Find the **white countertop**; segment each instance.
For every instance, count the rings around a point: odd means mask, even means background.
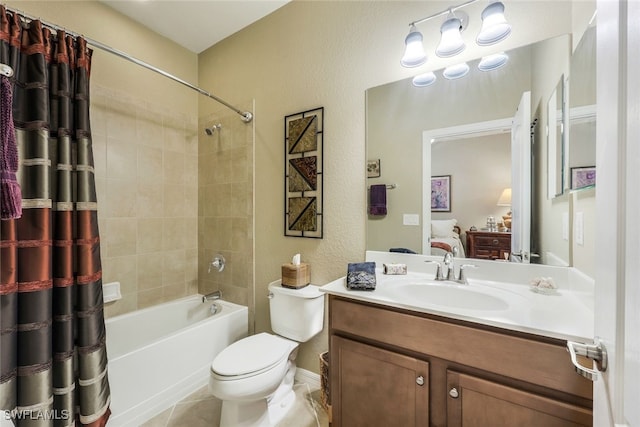
[[[433,282],[433,273],[410,272],[406,275],[384,275],[380,267],[376,271],[376,289],[372,291],[348,290],[345,277],[335,280],[319,289],[329,294],[365,302],[430,314],[522,332],[565,340],[592,343],[594,334],[593,310],[587,302],[590,296],[579,290],[558,288],[553,295],[545,295],[533,292],[528,285],[470,278],[467,285],[450,282]],[[427,297],[417,297],[404,291],[400,287],[409,284],[413,286],[411,292],[421,291],[420,286],[454,287],[443,291],[471,292],[473,297],[467,302],[450,297],[447,301],[435,302]],[[500,303],[480,310],[473,303],[474,298],[479,303],[484,299]]]

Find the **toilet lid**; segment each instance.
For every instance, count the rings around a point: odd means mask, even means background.
[[[280,362],[283,358],[287,358],[291,348],[288,341],[276,336],[266,333],[260,333],[240,340],[232,344],[219,353],[212,363],[212,370],[216,373],[223,376],[240,376],[267,369]]]

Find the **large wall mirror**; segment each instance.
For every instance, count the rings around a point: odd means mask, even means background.
[[[524,92],[530,92],[531,116],[527,128],[537,121],[547,122],[547,101],[562,79],[570,79],[571,35],[563,35],[508,51],[509,60],[505,66],[489,72],[478,71],[476,61],[468,62],[471,70],[466,77],[455,80],[444,79],[440,71],[434,72],[438,78],[434,84],[426,87],[415,87],[410,78],[371,88],[366,91],[367,119],[367,160],[378,165],[379,176],[368,178],[367,185],[383,184],[387,186],[387,215],[369,215],[367,222],[367,249],[381,251],[399,248],[418,253],[425,253],[423,235],[433,235],[431,223],[455,219],[461,231],[460,241],[466,250],[466,234],[472,227],[478,230],[486,228],[488,216],[501,222],[511,209],[502,199],[504,190],[512,187],[513,166],[511,144],[511,129],[503,124],[514,117]],[[530,261],[558,265],[571,265],[571,233],[562,233],[570,216],[570,198],[566,196],[547,200],[547,151],[535,146],[546,143],[546,135],[531,135],[530,193],[517,196],[531,201],[531,249],[541,254]],[[448,206],[444,209],[429,210],[430,203],[422,193],[431,188],[431,177],[444,177],[447,182]],[[460,134],[432,139],[428,156],[423,151],[423,136],[433,131],[451,128],[461,129]],[[465,129],[490,121],[500,122],[492,131],[465,133]],[[579,148],[568,142],[561,145],[567,152]],[[430,169],[425,173],[425,158],[429,159]],[[544,127],[537,126],[536,132],[543,133]],[[425,224],[424,217],[431,219]]]

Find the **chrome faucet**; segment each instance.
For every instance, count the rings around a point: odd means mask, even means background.
[[[452,252],[447,252],[444,256],[443,262],[447,270],[445,278],[445,280],[450,280],[455,279],[455,271],[454,256]]]
[[[467,268],[478,268],[478,266],[473,264],[462,264],[460,268],[458,277],[453,280],[456,282],[462,284],[468,284],[468,282],[465,273],[464,273]]]
[[[209,294],[204,295],[202,298],[202,302],[203,302],[221,299],[222,295],[222,293],[220,290],[216,290]]]
[[[445,255],[442,264],[438,262],[437,261],[427,260],[424,262],[437,264],[436,273],[434,279],[436,281],[450,281],[462,284],[468,284],[465,272],[466,268],[479,268],[473,264],[463,264],[459,269],[458,274],[456,278],[454,261],[455,255],[451,252],[447,252]],[[442,265],[443,264],[447,270],[446,275],[443,274],[443,269]]]

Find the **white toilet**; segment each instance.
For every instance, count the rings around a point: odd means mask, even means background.
[[[279,423],[295,402],[295,395],[293,385],[296,367],[295,360],[298,348],[298,343],[307,341],[322,330],[324,315],[324,294],[320,291],[318,286],[310,285],[300,289],[283,288],[280,279],[269,284],[269,299],[272,330],[277,334],[261,333],[239,340],[223,350],[212,362],[210,374],[209,389],[212,394],[223,401],[220,427],[273,426]]]

